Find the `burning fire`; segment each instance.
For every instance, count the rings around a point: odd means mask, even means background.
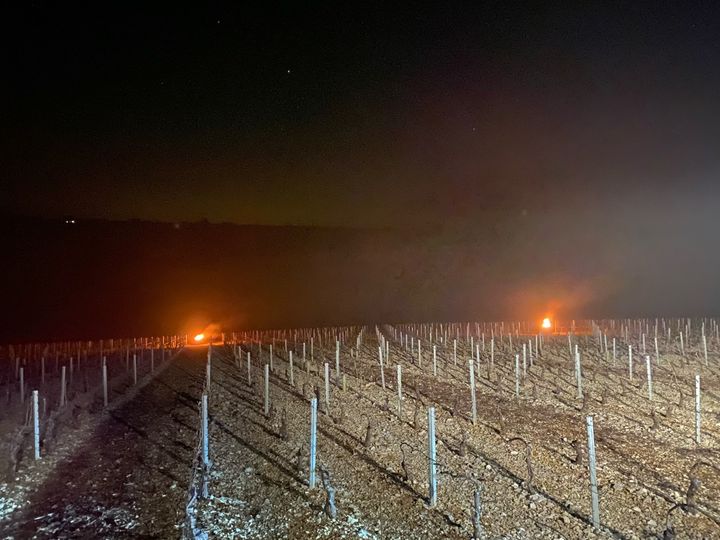
[[[194,340],[197,342],[201,342],[205,337],[206,336],[202,333],[195,335]]]
[[[543,319],[541,326],[542,328],[547,329],[551,328],[551,322],[550,318],[547,318],[547,317]]]

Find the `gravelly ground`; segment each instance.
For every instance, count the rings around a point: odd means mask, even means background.
[[[338,517],[333,521],[324,514],[324,490],[307,488],[308,401],[314,386],[322,386],[322,371],[306,374],[296,359],[293,387],[288,382],[286,354],[276,349],[275,373],[270,377],[273,411],[268,419],[263,412],[261,364],[253,365],[253,385],[248,387],[244,362],[237,365],[228,349],[215,353],[210,402],[212,471],[209,500],[199,502],[198,523],[214,538],[469,538],[472,533],[470,510],[475,479],[483,486],[483,525],[488,538],[660,538],[665,528],[667,511],[677,502],[683,502],[691,466],[700,460],[707,463],[696,470],[702,481],[697,515],[677,510],[671,515],[677,538],[720,538],[718,499],[720,488],[717,412],[718,372],[696,366],[695,361],[667,356],[656,374],[654,402],[648,402],[640,375],[631,384],[619,382],[625,372],[620,359],[615,367],[588,351],[586,361],[588,404],[575,399],[571,364],[563,355],[563,344],[553,347],[523,381],[521,400],[514,400],[509,358],[500,355],[492,374],[478,373],[478,425],[469,423],[469,392],[463,367],[453,365],[447,350],[439,351],[439,378],[434,377],[426,354],[424,367],[419,368],[409,353],[395,346],[390,358],[403,363],[405,387],[402,421],[397,414],[393,367],[386,370],[387,391],[380,387],[374,336],[367,336],[359,358],[354,361],[344,349],[342,363],[347,373],[348,390],[333,385],[330,415],[319,414],[319,462],[330,470],[337,497]],[[603,528],[595,531],[589,523],[589,492],[586,463],[574,464],[573,440],[584,441],[585,414],[595,415]],[[437,407],[438,455],[441,471],[438,507],[427,509],[426,406],[432,403]],[[677,380],[691,381],[695,369],[701,369],[706,390],[704,444],[698,448],[693,442],[691,382],[680,399]],[[534,474],[532,488],[528,488],[524,444],[518,437],[531,443]],[[377,425],[374,441],[368,446],[363,445],[369,418]],[[463,430],[468,434],[465,456],[457,452]],[[334,349],[316,353],[334,365]],[[402,468],[401,440],[405,442],[407,473]],[[282,414],[286,414],[288,437],[281,436]],[[656,410],[657,425],[652,427],[651,411]],[[498,391],[497,374],[504,376]],[[256,344],[249,347],[256,359]]]
[[[190,467],[193,457],[197,426],[197,403],[200,394],[204,367],[205,349],[185,349],[129,401],[104,415],[94,424],[95,429],[61,461],[55,464],[38,489],[28,490],[22,508],[0,524],[1,538],[178,538]],[[33,478],[33,467],[39,469],[48,465],[41,462],[30,464],[18,473],[18,480]]]
[[[613,362],[586,343],[583,351],[586,398],[576,398],[572,366],[563,340],[551,344],[521,380],[521,398],[515,398],[511,349],[498,347],[495,365],[490,366],[485,352],[477,365],[478,423],[471,425],[466,343],[461,345],[457,365],[449,348],[438,347],[438,376],[434,375],[427,350],[421,367],[415,355],[393,342],[382,389],[377,358],[378,339],[368,328],[358,355],[343,347],[341,365],[348,387],[333,381],[329,411],[320,392],[318,463],[329,470],[339,512],[334,520],[325,515],[325,490],[307,487],[309,399],[323,384],[322,361],[334,366],[334,348],[315,347],[315,362],[307,372],[296,349],[293,385],[289,380],[289,354],[277,344],[271,382],[272,411],[268,417],[263,412],[262,366],[255,343],[242,346],[253,355],[252,384],[248,385],[246,364],[235,359],[230,346],[215,348],[210,389],[210,497],[197,501],[197,524],[212,538],[383,539],[471,537],[472,487],[482,485],[482,525],[487,538],[662,538],[668,509],[685,501],[691,467],[700,481],[695,514],[679,508],[671,515],[677,538],[720,538],[720,376],[715,349],[709,367],[698,361],[697,350],[681,355],[669,344],[654,372],[654,400],[647,399],[642,364],[636,366],[635,379],[628,381],[623,357]],[[80,429],[67,432],[49,458],[23,465],[12,488],[21,494],[22,508],[0,524],[1,538],[177,538],[181,535],[187,485],[197,444],[198,402],[204,383],[206,348],[185,349],[129,401],[83,423]],[[602,522],[600,531],[590,527],[587,461],[577,465],[574,441],[584,441],[586,414],[595,416]],[[438,506],[427,507],[427,405],[436,406],[439,476]],[[692,379],[697,371],[703,379],[703,444],[693,443]],[[402,364],[404,387],[402,414],[398,414],[395,373],[396,364]],[[524,444],[530,442],[533,474],[529,483]],[[372,441],[365,443],[369,422],[375,426]]]

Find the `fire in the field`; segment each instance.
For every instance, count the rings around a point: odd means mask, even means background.
[[[205,337],[203,333],[198,333],[200,334],[195,335],[194,340],[197,342],[201,342]]]
[[[551,322],[550,318],[547,318],[547,317],[543,319],[542,324],[542,328],[547,329],[551,328]]]

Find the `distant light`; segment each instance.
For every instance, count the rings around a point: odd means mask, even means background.
[[[73,219],[69,219],[71,220],[65,220],[65,224],[75,224],[75,220]]]
[[[547,329],[551,328],[552,324],[550,318],[544,318],[542,322],[542,328]]]
[[[196,335],[195,334],[194,340],[197,342],[201,342],[205,337],[203,333],[201,333]]]

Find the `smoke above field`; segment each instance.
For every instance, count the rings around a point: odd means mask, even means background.
[[[521,4],[472,3],[407,10],[395,3],[378,10],[343,3],[270,9],[202,3],[176,11],[36,3],[18,8],[9,75],[12,105],[4,119],[1,214],[35,218],[5,225],[7,312],[12,314],[0,333],[48,338],[43,327],[59,336],[193,332],[212,321],[226,327],[341,324],[367,321],[533,319],[548,311],[569,317],[714,314],[720,309],[720,252],[714,247],[719,211],[720,90],[717,6],[605,4],[589,8],[548,3],[530,10]]]
[[[575,205],[551,211],[530,207],[525,213],[499,209],[488,215],[439,227],[378,229],[271,227],[201,224],[172,225],[140,222],[83,222],[70,226],[58,222],[19,221],[6,224],[8,250],[15,255],[4,284],[8,310],[14,315],[2,329],[6,339],[35,336],[75,337],[129,335],[140,332],[196,334],[215,322],[222,329],[328,325],[379,321],[538,320],[546,316],[561,318],[713,314],[720,303],[720,254],[713,247],[716,202],[708,192],[658,193],[643,198],[626,196],[589,206],[580,198]],[[30,290],[24,284],[31,277],[35,286]]]

